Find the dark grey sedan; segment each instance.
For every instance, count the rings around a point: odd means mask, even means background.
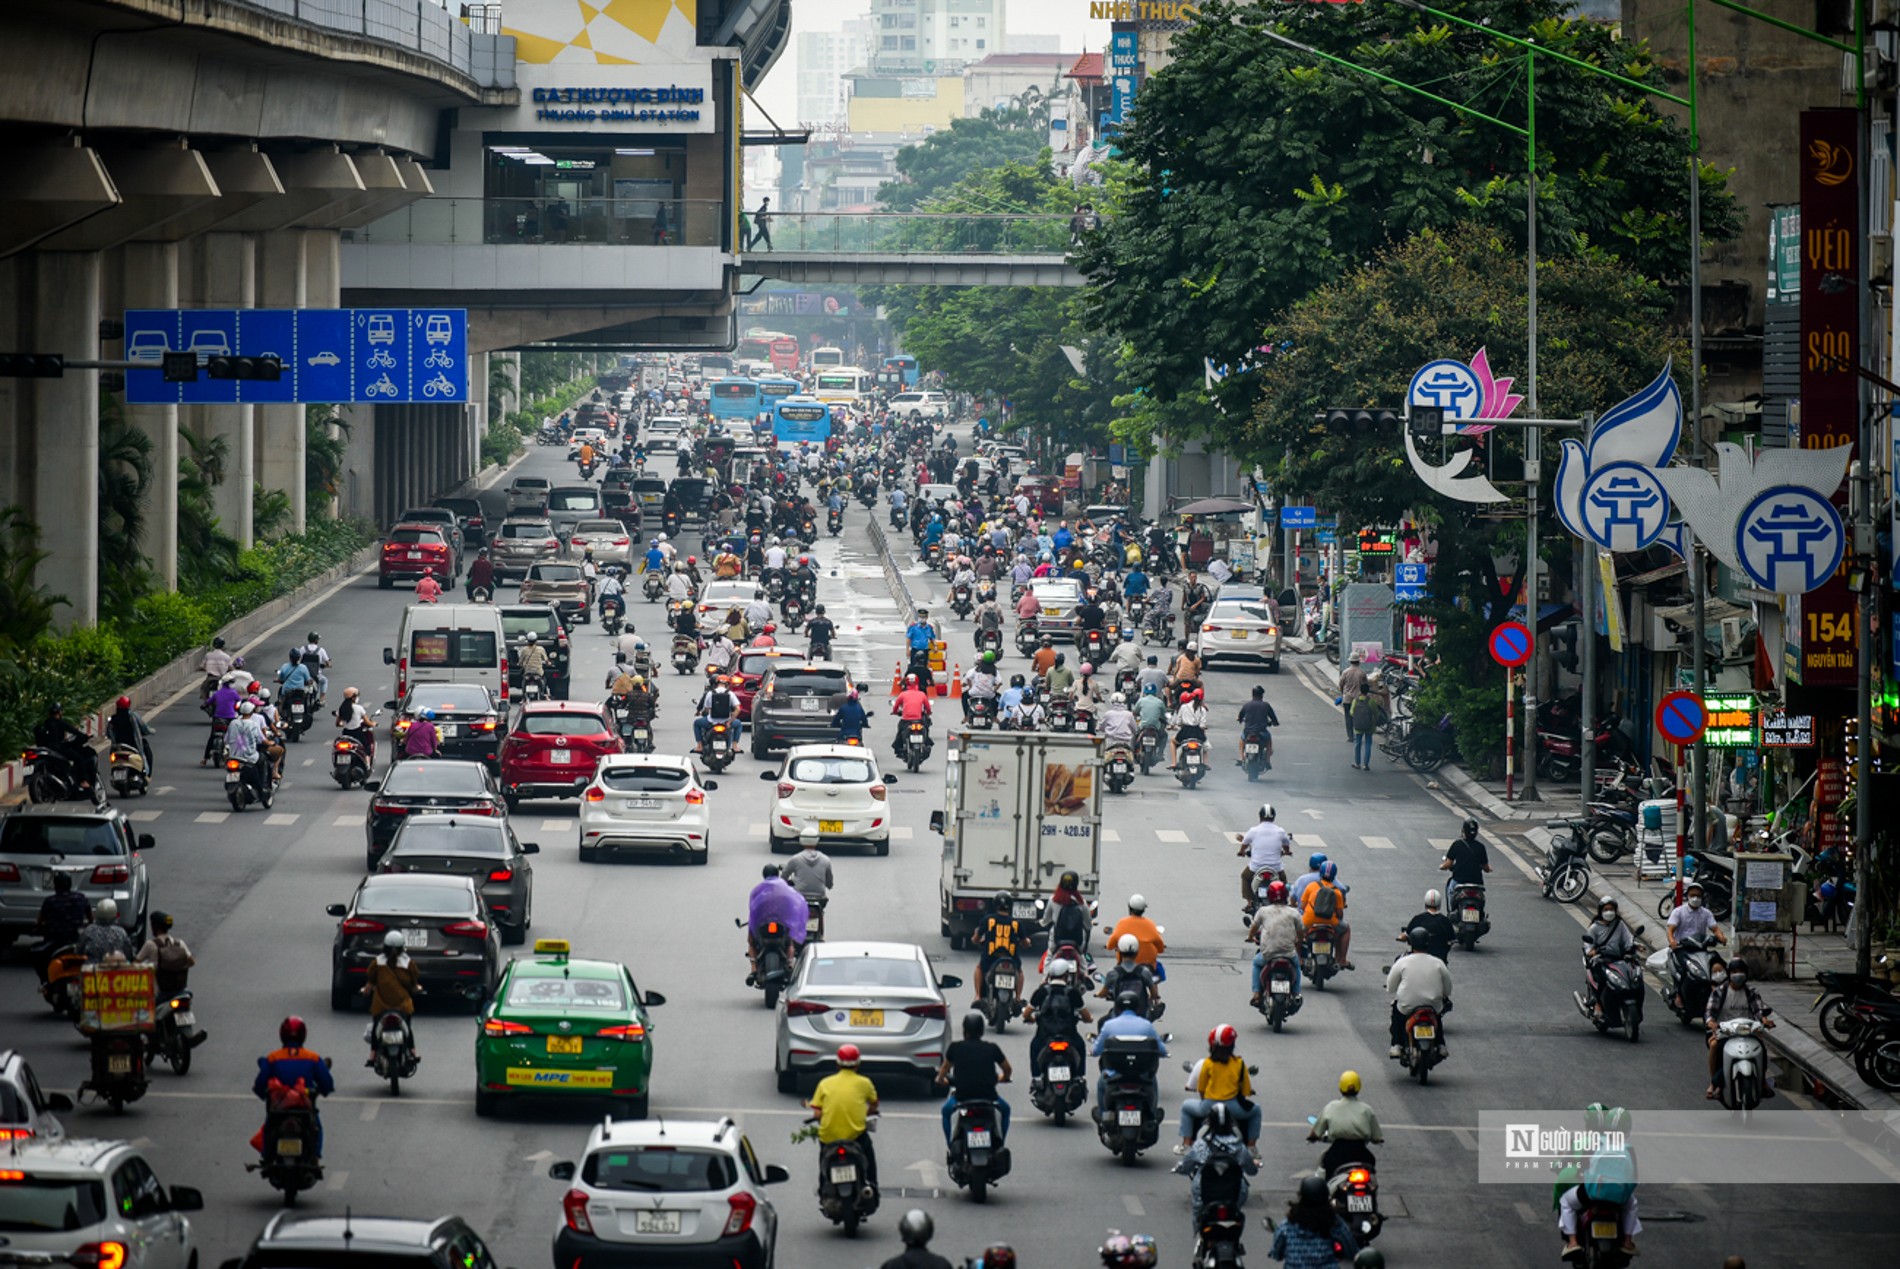
[[[422,814],[406,817],[378,868],[380,873],[467,877],[472,879],[500,928],[503,943],[522,944],[532,923],[533,873],[529,856],[539,853],[537,842],[519,842],[506,818],[444,814]]]
[[[462,999],[477,1009],[489,998],[499,977],[500,945],[496,926],[473,880],[467,877],[376,874],[364,879],[348,904],[330,904],[325,911],[340,920],[333,944],[331,1007],[346,1012],[367,1003],[361,993],[369,964],[383,953],[385,938],[391,930],[401,934],[424,989],[436,1000]]]

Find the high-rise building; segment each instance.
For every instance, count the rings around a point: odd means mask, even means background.
[[[866,65],[872,54],[873,17],[864,16],[847,20],[840,31],[805,32],[797,35],[797,118],[800,124],[826,126],[841,122],[845,114],[845,74]]]
[[[872,15],[873,29],[872,70],[885,75],[943,75],[960,73],[964,67],[1006,47],[1005,0],[874,0]]]

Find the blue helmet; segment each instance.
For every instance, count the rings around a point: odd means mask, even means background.
[[[434,721],[437,712],[432,708],[424,708],[421,712],[421,716],[425,719],[430,721]]]
[[[1158,695],[1158,685],[1151,682],[1144,687],[1143,692],[1143,696],[1149,696]],[[1315,856],[1316,859],[1323,860],[1324,856]]]
[[[1336,863],[1329,861],[1320,866],[1320,876],[1322,880],[1330,883],[1334,881],[1337,875],[1338,867]]]
[[[1309,869],[1314,870],[1318,870],[1327,863],[1327,856],[1322,852],[1316,852],[1309,856]]]

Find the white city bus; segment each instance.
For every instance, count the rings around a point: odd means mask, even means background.
[[[842,366],[815,371],[812,392],[819,399],[829,404],[856,407],[870,397],[876,386],[874,375],[867,371],[852,367]]]
[[[809,364],[812,369],[819,371],[846,366],[845,352],[836,347],[824,346],[812,349],[809,358]]]

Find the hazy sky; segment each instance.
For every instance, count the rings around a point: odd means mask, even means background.
[[[796,127],[797,34],[801,32],[839,30],[845,19],[870,13],[869,0],[794,0],[791,31],[786,48],[756,95],[762,106],[783,126]],[[1108,42],[1110,22],[1087,18],[1088,0],[1007,0],[1006,21],[1009,34],[1056,34],[1062,37],[1062,52],[1102,51]]]

